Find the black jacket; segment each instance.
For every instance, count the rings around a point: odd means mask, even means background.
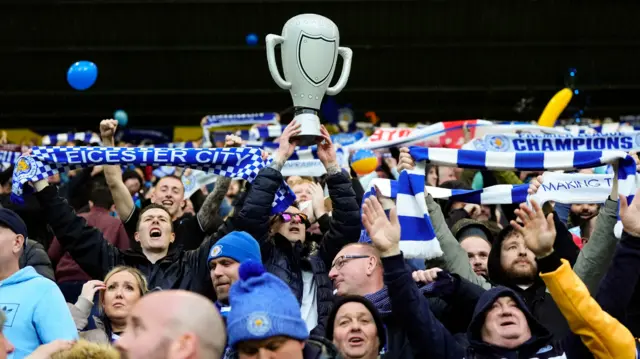
[[[421,293],[415,285],[409,271],[405,268],[402,254],[396,256],[388,257],[381,259],[385,270],[384,279],[385,283],[389,289],[394,314],[404,323],[407,331],[407,336],[410,342],[416,358],[462,359],[483,358],[537,358],[542,359],[560,357],[564,353],[561,345],[553,341],[551,333],[534,318],[521,298],[511,290],[505,287],[497,287],[485,292],[477,302],[467,334],[470,345],[466,349],[456,341],[452,334],[436,319],[429,306],[429,302]],[[481,340],[480,333],[487,311],[496,299],[505,296],[509,296],[513,298],[527,318],[532,335],[531,339],[513,350],[508,350],[489,345]]]
[[[238,229],[246,231],[259,241],[264,265],[267,270],[277,276],[289,285],[299,302],[301,302],[303,287],[302,271],[312,271],[317,288],[318,325],[311,334],[323,337],[325,324],[333,302],[333,287],[328,275],[333,259],[344,245],[358,241],[360,234],[360,212],[350,180],[343,172],[326,177],[333,208],[329,230],[319,244],[317,251],[309,252],[309,243],[292,245],[287,239],[279,235],[270,237],[269,230],[272,203],[277,190],[283,182],[282,174],[273,168],[263,168],[258,174],[234,223]]]
[[[64,251],[68,252],[86,273],[95,279],[103,279],[110,269],[119,265],[127,265],[138,269],[147,277],[149,288],[174,289],[181,289],[193,291],[211,297],[213,290],[207,260],[210,248],[216,241],[231,229],[225,225],[221,226],[217,234],[204,241],[198,249],[190,251],[177,250],[169,252],[167,256],[152,264],[141,252],[130,250],[122,252],[104,239],[101,232],[95,228],[88,226],[82,217],[77,216],[69,204],[59,196],[55,187],[49,186],[36,194],[43,208],[46,219],[51,226]]]
[[[31,239],[27,239],[26,242],[25,249],[19,259],[19,267],[21,269],[27,266],[32,266],[36,271],[38,273],[44,277],[49,279],[55,282],[55,276],[51,261],[47,253],[44,249],[43,245]]]

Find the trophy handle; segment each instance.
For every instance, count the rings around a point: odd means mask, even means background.
[[[326,93],[331,96],[339,94],[345,86],[348,80],[350,73],[352,58],[352,49],[345,47],[338,47],[338,53],[343,59],[343,65],[340,77],[337,83],[332,87],[327,88]]]
[[[280,87],[285,90],[291,89],[291,82],[285,81],[281,76],[278,69],[276,64],[275,51],[275,46],[282,43],[286,40],[282,37],[277,35],[272,34],[268,34],[266,37],[267,60],[270,73],[275,83]]]

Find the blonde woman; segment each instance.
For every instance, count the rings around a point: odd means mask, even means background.
[[[148,292],[148,285],[145,276],[137,269],[126,266],[119,266],[112,269],[106,276],[104,281],[94,280],[89,281],[84,285],[80,296],[74,305],[68,303],[75,323],[81,337],[92,342],[103,343],[111,343],[117,340],[126,327],[126,319],[132,307],[142,296]],[[95,295],[100,290],[98,300],[99,316],[93,318],[96,325],[96,329],[85,331],[80,331],[87,326]]]

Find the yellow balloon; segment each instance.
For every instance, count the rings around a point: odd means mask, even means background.
[[[572,90],[568,88],[564,88],[555,94],[552,98],[548,103],[545,108],[538,120],[538,125],[546,127],[554,127],[555,123],[562,112],[565,109],[572,98],[573,94]]]

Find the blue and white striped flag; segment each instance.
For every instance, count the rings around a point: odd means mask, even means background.
[[[90,132],[78,132],[76,133],[62,133],[46,135],[42,137],[42,145],[45,146],[56,145],[60,142],[81,141],[87,143],[94,143],[101,144],[101,139],[97,134]]]
[[[411,171],[403,171],[396,185],[389,181],[388,189],[384,189],[380,181],[376,182],[381,191],[390,193],[390,197],[396,197],[396,205],[402,230],[401,241],[409,241],[404,247],[401,242],[401,248],[409,258],[433,258],[438,256],[441,252],[437,241],[433,241],[434,233],[426,208],[424,197],[425,184],[424,165],[427,161],[436,165],[478,169],[539,171],[550,170],[569,170],[598,167],[607,164],[618,163],[618,189],[620,194],[625,196],[632,202],[637,186],[636,163],[627,153],[620,151],[532,152],[523,153],[507,152],[491,152],[437,148],[428,148],[410,147],[410,153],[416,162],[416,168]],[[448,191],[462,201],[462,195],[465,202],[490,204],[503,203],[521,203],[527,200],[526,192],[527,186],[506,186],[498,189],[461,192]],[[370,188],[364,199],[373,193]]]

